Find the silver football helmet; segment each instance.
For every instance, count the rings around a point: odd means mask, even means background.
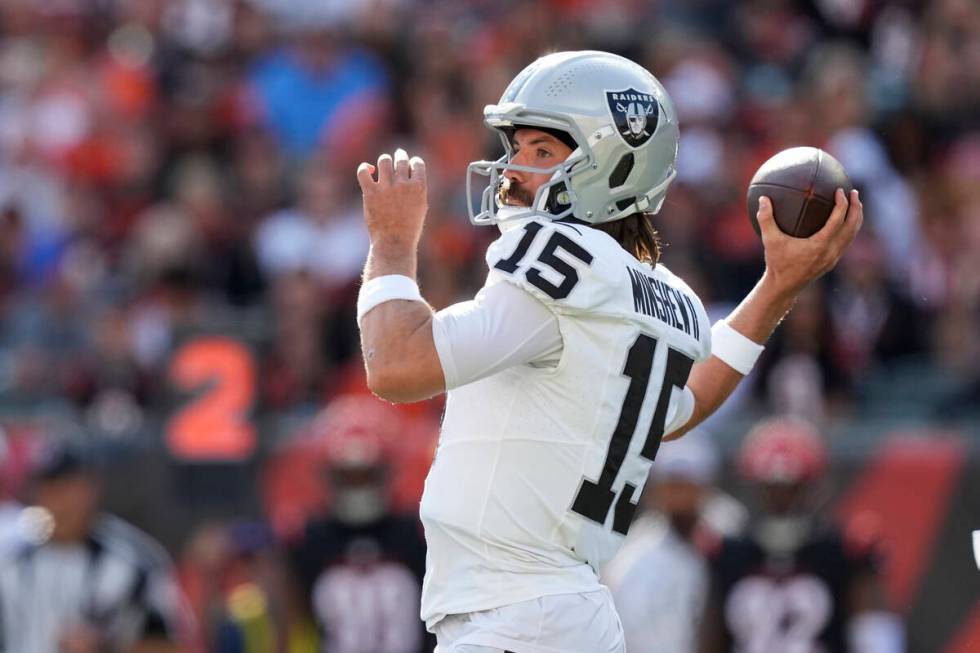
[[[506,152],[498,161],[479,161],[469,164],[467,178],[468,213],[473,224],[490,224],[544,214],[554,219],[572,217],[595,224],[616,220],[638,212],[658,213],[675,172],[679,131],[675,108],[662,84],[647,70],[626,58],[600,51],[557,52],[537,59],[517,75],[504,92],[498,104],[484,107],[485,124],[499,133]],[[521,126],[566,132],[577,146],[565,161],[551,168],[511,165],[513,131]],[[540,187],[530,208],[502,207],[500,188],[505,169],[552,174],[548,182]],[[482,176],[490,178],[478,201],[474,191],[474,178]]]

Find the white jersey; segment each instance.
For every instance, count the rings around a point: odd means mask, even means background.
[[[686,284],[663,267],[641,264],[606,233],[579,224],[533,220],[504,233],[486,252],[490,273],[485,285],[512,284],[535,296],[556,315],[563,345],[557,366],[516,365],[449,392],[437,455],[426,482],[421,511],[428,546],[427,567],[422,600],[422,617],[430,628],[446,615],[478,611],[549,595],[599,590],[597,571],[621,545],[663,434],[685,423],[694,404],[685,386],[692,364],[710,355],[710,327],[702,303]]]

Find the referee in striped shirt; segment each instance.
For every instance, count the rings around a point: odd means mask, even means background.
[[[93,468],[81,451],[63,447],[49,450],[35,470],[32,479],[33,506],[22,515],[30,524],[28,540],[0,559],[0,652],[9,653],[153,653],[186,650],[189,620],[166,553],[147,535],[119,519],[99,512],[99,484]]]

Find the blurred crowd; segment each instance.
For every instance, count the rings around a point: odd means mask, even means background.
[[[498,154],[499,144],[481,124],[482,105],[494,101],[514,73],[547,49],[604,48],[641,61],[665,83],[677,106],[682,126],[678,176],[657,223],[668,245],[664,260],[715,307],[737,302],[760,274],[761,248],[746,219],[745,188],[758,164],[780,149],[802,143],[824,147],[842,161],[865,199],[868,226],[832,281],[805,296],[771,351],[757,394],[767,404],[818,419],[854,403],[870,370],[911,355],[970,384],[979,366],[980,269],[972,255],[980,245],[980,7],[970,0],[813,2],[788,0],[650,2],[373,0],[310,3],[290,0],[63,0],[51,3],[11,0],[0,5],[0,397],[5,402],[59,401],[89,421],[90,430],[138,430],[140,417],[164,401],[173,351],[190,332],[224,332],[240,338],[256,353],[256,406],[265,411],[308,411],[356,380],[359,365],[352,305],[367,242],[360,220],[354,166],[397,144],[424,155],[431,171],[430,215],[419,268],[426,297],[438,308],[471,296],[484,280],[483,250],[495,231],[470,227],[465,218],[465,163]]]
[[[314,417],[334,398],[364,391],[354,314],[358,277],[367,249],[354,171],[357,164],[400,145],[428,161],[430,212],[420,254],[420,286],[436,308],[473,296],[486,274],[483,253],[497,232],[470,226],[465,216],[466,163],[499,156],[500,144],[482,125],[482,111],[525,64],[548,50],[595,48],[620,53],[644,64],[667,86],[682,123],[677,177],[656,224],[668,246],[663,259],[719,314],[743,297],[761,272],[762,250],[746,216],[745,190],[759,164],[784,147],[805,144],[826,148],[845,165],[865,203],[866,227],[831,279],[808,290],[769,348],[752,387],[735,405],[800,415],[818,423],[860,412],[869,380],[877,371],[911,365],[951,380],[950,391],[929,408],[940,418],[972,410],[980,393],[980,119],[980,5],[973,0],[605,0],[322,0],[5,0],[0,3],[0,414],[55,410],[95,439],[164,441],[188,459],[244,458],[273,451],[270,439],[285,443],[263,468],[263,506],[268,524],[219,524],[167,544],[187,551],[186,589],[211,638],[236,651],[243,637],[284,637],[276,624],[292,624],[291,596],[316,596],[315,587],[289,588],[281,573],[283,556],[303,560],[302,545],[288,556],[279,544],[283,537],[360,540],[308,523],[319,510],[337,519],[335,504],[320,503]],[[441,406],[435,402],[401,411],[422,444],[400,455],[413,462],[399,473],[400,507],[409,512],[424,471]],[[321,614],[338,616],[357,591],[321,589]],[[394,593],[409,592],[416,558],[384,573]],[[374,533],[352,558],[371,561],[388,534]],[[286,630],[300,648],[316,627],[300,619]],[[168,421],[202,387],[209,400]],[[298,427],[270,432],[260,418],[272,415]],[[227,588],[252,588],[215,604]],[[354,506],[370,506],[370,496],[355,493]]]

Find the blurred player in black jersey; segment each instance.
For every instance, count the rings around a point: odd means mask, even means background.
[[[826,453],[819,433],[807,423],[793,419],[779,419],[761,423],[747,437],[739,454],[739,472],[758,489],[762,511],[745,537],[722,540],[711,554],[712,586],[702,632],[701,653],[743,652],[750,653],[892,653],[904,651],[903,632],[899,619],[884,609],[879,562],[873,547],[850,541],[843,533],[816,515],[819,482],[826,467]]]
[[[425,562],[425,547],[421,526],[414,515],[396,515],[390,511],[391,439],[400,435],[388,412],[378,411],[378,402],[373,398],[352,396],[336,400],[316,419],[313,436],[325,442],[325,471],[332,509],[326,518],[312,520],[306,525],[303,540],[293,551],[294,566],[308,598],[310,608],[322,634],[322,650],[332,653],[418,653],[431,650],[435,643],[429,639],[419,618],[421,586]]]

